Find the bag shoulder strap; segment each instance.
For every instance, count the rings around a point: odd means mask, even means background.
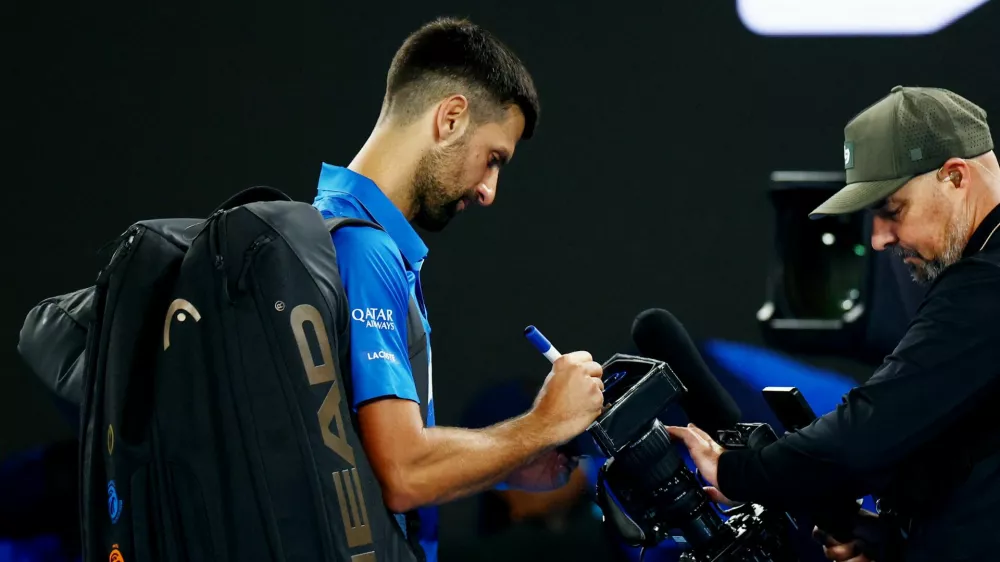
[[[408,326],[411,331],[418,329],[419,334],[411,334],[410,340],[408,344],[411,348],[418,343],[423,346],[424,340],[423,324],[419,319],[419,309],[413,295],[409,295],[408,318]],[[377,223],[363,219],[351,217],[334,217],[325,219],[324,222],[331,234],[341,228],[351,226],[365,226],[384,231],[384,229]],[[411,358],[415,350],[410,349]]]
[[[324,219],[324,223],[331,234],[341,228],[351,226],[365,226],[385,231],[380,225],[372,221],[351,217],[334,217]],[[419,313],[419,307],[411,294],[409,297],[409,308],[408,315],[412,316]],[[422,330],[422,323],[417,321],[417,325]]]
[[[333,217],[331,218],[324,219],[324,223],[331,234],[342,227],[351,226],[366,226],[385,231],[380,225],[372,221],[351,217]]]
[[[245,189],[234,195],[221,204],[214,210],[212,214],[224,211],[250,203],[256,202],[279,201],[291,202],[293,199],[283,192],[275,188],[267,186],[254,186]]]

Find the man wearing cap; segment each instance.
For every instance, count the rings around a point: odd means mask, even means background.
[[[725,451],[698,427],[670,428],[670,433],[684,442],[710,487],[709,494],[718,501],[756,502],[768,507],[815,513],[845,497],[857,498],[870,494],[878,498],[882,551],[869,539],[865,542],[838,535],[839,541],[824,537],[826,557],[836,560],[854,560],[959,561],[1000,560],[1000,431],[996,424],[1000,392],[1000,171],[984,109],[943,88],[899,87],[852,119],[845,128],[844,157],[847,185],[811,213],[812,218],[869,210],[873,215],[872,246],[876,251],[890,250],[905,261],[915,279],[930,286],[903,339],[866,384],[847,393],[839,407],[803,429],[761,449]]]

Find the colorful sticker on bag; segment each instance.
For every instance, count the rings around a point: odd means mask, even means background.
[[[115,480],[110,480],[107,487],[108,499],[108,506],[109,514],[112,524],[116,524],[118,521],[122,512],[123,506],[123,501],[118,498],[117,494]]]

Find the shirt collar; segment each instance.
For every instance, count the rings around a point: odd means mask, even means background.
[[[991,247],[1000,244],[1000,210],[1000,204],[992,209],[987,215],[971,236],[963,252],[963,257],[967,257],[976,253],[985,248],[988,243]]]
[[[373,220],[387,232],[399,248],[403,256],[412,267],[417,268],[427,256],[429,250],[420,237],[401,212],[371,179],[358,173],[346,168],[323,163],[318,186],[319,194],[344,193],[355,198],[364,208]]]

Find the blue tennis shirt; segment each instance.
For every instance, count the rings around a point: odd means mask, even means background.
[[[407,333],[407,316],[410,296],[416,300],[427,337],[428,380],[427,384],[426,427],[434,426],[433,391],[430,344],[431,331],[420,285],[420,271],[429,250],[406,218],[371,179],[348,169],[323,163],[314,205],[325,217],[353,217],[378,223],[385,231],[367,227],[343,227],[333,234],[338,263],[352,318],[350,345],[351,371],[353,386],[353,408],[377,398],[392,397],[420,402],[409,360]],[[420,520],[419,539],[429,562],[437,561],[438,519],[436,506],[418,509]]]

